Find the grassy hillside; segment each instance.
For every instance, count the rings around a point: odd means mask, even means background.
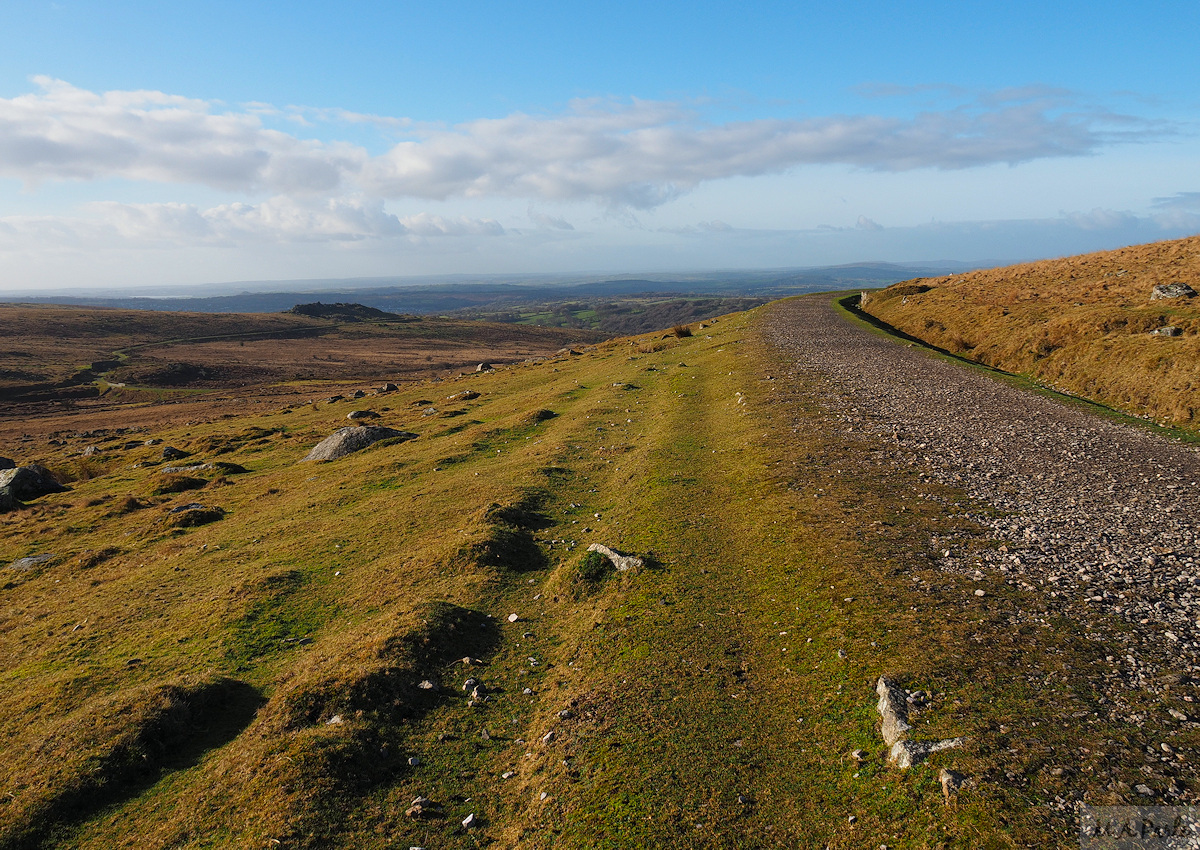
[[[1082,256],[901,283],[868,295],[863,308],[875,317],[921,340],[996,368],[1026,375],[1050,386],[1160,423],[1193,429],[1200,427],[1200,298],[1151,299],[1153,286],[1184,282],[1200,292],[1200,240],[1199,236]],[[1178,328],[1176,337],[1151,332],[1169,327]]]
[[[687,338],[660,334],[607,342],[588,352],[456,379],[412,384],[392,394],[235,416],[220,410],[152,434],[159,446],[82,433],[18,457],[81,474],[66,491],[0,517],[0,565],[45,554],[47,561],[0,570],[0,848],[425,847],[993,847],[1074,845],[1074,814],[1059,796],[1086,789],[1094,802],[1112,798],[1112,782],[1138,782],[1139,753],[1155,730],[1099,720],[1079,679],[1104,649],[1057,620],[1036,595],[1021,604],[1046,613],[1043,625],[1014,632],[1007,611],[1020,589],[943,574],[921,556],[934,536],[964,526],[962,495],[868,463],[870,446],[848,444],[829,428],[805,384],[786,381],[759,339],[755,312],[727,317]],[[913,720],[921,737],[970,736],[970,744],[906,773],[887,768],[877,730],[873,681],[884,672],[933,695]],[[302,462],[309,449],[363,407],[381,414],[374,422],[417,433],[328,463]],[[595,541],[645,558],[643,571],[619,573],[584,552]],[[948,764],[976,778],[976,787],[946,806],[936,776]],[[1108,757],[1064,777],[1049,768],[1084,746]],[[164,443],[191,453],[169,464],[213,467],[164,473]]]

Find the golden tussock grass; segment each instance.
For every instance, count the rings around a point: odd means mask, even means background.
[[[1151,299],[1153,286],[1184,282],[1200,292],[1200,240],[1199,236],[1099,253],[902,283],[867,295],[863,305],[865,311],[909,335],[959,355],[1005,371],[1026,375],[1041,383],[1159,423],[1192,429],[1200,427],[1200,298]],[[1150,332],[1164,327],[1178,327],[1179,336],[1154,335]]]

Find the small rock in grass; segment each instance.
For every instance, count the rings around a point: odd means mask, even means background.
[[[418,683],[417,687],[423,690],[431,690],[436,689],[436,684],[427,679]]]
[[[475,814],[471,812],[462,822],[462,826],[467,829],[472,829],[478,826],[479,821]]]
[[[514,613],[508,615],[507,619],[509,623],[514,623],[518,622],[520,618],[518,614]]]
[[[556,736],[555,731],[552,730],[543,735],[541,739],[544,744],[549,744],[554,741]]]
[[[1144,796],[1154,796],[1154,791],[1146,785],[1142,784],[1134,785],[1134,790],[1138,793]]]
[[[951,797],[962,788],[967,778],[965,775],[955,771],[943,768],[940,772],[939,779],[943,792],[944,802],[948,804]]]
[[[407,759],[407,764],[411,767],[415,767],[419,765],[421,760],[416,756],[412,756]]]

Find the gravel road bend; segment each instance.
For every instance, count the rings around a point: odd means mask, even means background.
[[[879,463],[920,470],[927,479],[963,490],[976,505],[971,517],[986,530],[975,540],[939,540],[932,549],[943,569],[962,574],[991,573],[1027,590],[1040,589],[1057,609],[1085,620],[1089,611],[1108,610],[1130,624],[1113,648],[1111,677],[1125,686],[1153,691],[1162,686],[1162,665],[1190,677],[1197,675],[1200,596],[1196,549],[1200,455],[1195,448],[1010,385],[981,371],[957,365],[915,346],[869,332],[840,316],[828,296],[811,296],[777,303],[766,318],[766,338],[793,377],[819,386],[831,422],[851,440],[871,439]]]

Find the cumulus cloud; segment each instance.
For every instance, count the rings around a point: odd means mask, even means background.
[[[869,218],[864,215],[860,215],[857,220],[855,227],[860,230],[875,231],[881,230],[884,228],[880,224]]]
[[[407,118],[367,115],[342,110],[248,104],[237,110],[220,110],[214,103],[153,91],[92,92],[39,76],[36,92],[0,101],[0,174],[34,184],[48,180],[92,180],[114,177],[155,182],[200,184],[234,192],[286,196],[339,196],[355,192],[384,199],[519,198],[546,201],[591,201],[621,211],[654,209],[708,181],[775,174],[803,165],[840,164],[875,170],[960,169],[1054,157],[1087,155],[1111,143],[1161,137],[1172,128],[1079,106],[1067,92],[1037,87],[958,97],[958,104],[899,117],[866,114],[709,123],[699,112],[676,103],[638,100],[579,99],[561,113],[544,115],[518,113],[445,127],[418,124]],[[369,124],[405,139],[376,157],[357,145],[300,138],[301,128],[315,122]],[[460,232],[462,222],[414,221],[414,230]],[[530,219],[543,228],[564,229],[565,221],[535,212]],[[265,118],[297,121],[295,134],[266,127]]]
[[[36,77],[37,92],[0,101],[0,174],[34,184],[47,180],[88,180],[111,177],[172,183],[195,183],[228,190],[262,190],[287,193],[332,192],[346,175],[359,171],[367,155],[358,147],[343,144],[327,145],[265,128],[260,121],[261,105],[243,112],[215,112],[209,102],[152,91],[114,91],[96,94],[47,77]]]

